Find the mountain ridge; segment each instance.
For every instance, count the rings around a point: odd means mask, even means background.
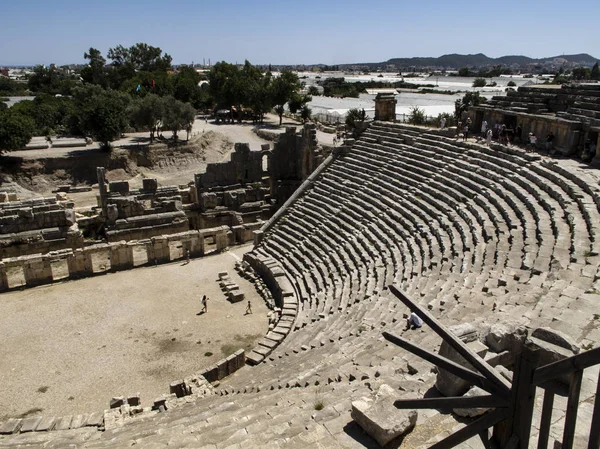
[[[599,60],[586,53],[567,55],[563,55],[539,58],[532,58],[521,55],[507,55],[496,58],[489,57],[482,53],[472,54],[461,54],[453,53],[435,57],[392,58],[386,61],[374,63],[342,64],[345,66],[354,65],[376,66],[383,65],[394,65],[398,68],[415,67],[436,67],[450,69],[459,69],[463,67],[475,68],[482,67],[489,67],[498,65],[509,66],[517,65],[521,67],[531,65],[580,65],[592,67]]]

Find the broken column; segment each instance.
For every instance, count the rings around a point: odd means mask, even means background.
[[[102,209],[103,215],[107,216],[106,215],[106,208],[107,190],[105,174],[106,174],[106,169],[103,167],[97,167],[97,178],[98,182],[99,194],[100,203],[99,205]]]

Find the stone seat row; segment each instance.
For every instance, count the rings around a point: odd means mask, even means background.
[[[370,253],[375,249],[379,250],[379,263],[390,266],[379,278],[387,280],[394,278],[405,281],[414,276],[398,276],[398,261],[404,266],[407,260],[405,253],[410,253],[407,248],[419,247],[419,251],[413,251],[413,255],[419,255],[422,260],[433,260],[436,252],[443,254],[444,242],[450,240],[449,233],[443,239],[426,225],[433,220],[438,220],[429,205],[431,201],[450,204],[444,209],[440,209],[438,214],[445,217],[448,209],[454,208],[456,204],[448,201],[456,195],[443,186],[449,181],[448,177],[443,177],[443,182],[436,184],[437,198],[427,189],[427,204],[423,209],[414,207],[409,216],[413,221],[406,229],[405,235],[414,234],[417,229],[427,230],[424,234],[430,237],[395,245],[395,250],[387,251],[388,241],[398,240],[398,233],[390,232],[389,222],[397,220],[397,213],[393,220],[389,220],[391,210],[394,202],[404,198],[386,194],[388,187],[381,182],[381,175],[378,179],[376,174],[387,171],[394,172],[394,159],[399,160],[397,156],[392,155],[385,161],[385,153],[381,151],[381,160],[372,162],[358,154],[358,149],[356,154],[350,153],[345,159],[345,164],[334,163],[315,183],[314,190],[301,201],[303,209],[297,218],[290,215],[288,220],[292,222],[306,218],[308,224],[316,228],[328,230],[319,232],[317,242],[311,244],[319,257],[315,263],[306,265],[302,259],[309,259],[313,250],[306,253],[296,252],[295,257],[296,276],[304,274],[318,272],[321,279],[320,287],[328,290],[321,293],[321,300],[316,308],[307,307],[302,309],[315,314],[302,325],[312,323],[315,316],[325,316],[336,311],[334,304],[338,304],[337,311],[343,310],[343,298],[339,298],[349,287],[345,272],[354,270],[360,274],[362,270],[356,270],[357,265],[367,263],[370,268],[376,265],[377,261],[364,260],[363,255],[351,256],[348,252],[340,250],[341,246],[335,238],[348,239],[351,234],[351,228],[356,227],[360,233],[365,227],[365,215],[370,223],[377,223],[367,234],[372,244],[367,246],[365,253],[372,259],[375,255]],[[524,188],[516,188],[511,196],[501,195],[502,189],[487,194],[486,200],[481,199],[466,210],[479,218],[470,218],[471,225],[478,223],[493,229],[485,236],[479,229],[475,234],[473,241],[490,243],[489,251],[475,252],[469,261],[478,255],[482,263],[476,267],[480,269],[485,265],[501,264],[498,269],[492,270],[488,269],[482,270],[483,278],[479,279],[469,266],[462,263],[460,265],[468,276],[474,273],[476,277],[462,283],[452,280],[424,276],[422,271],[413,271],[419,281],[413,284],[427,287],[430,291],[445,292],[450,286],[459,292],[461,288],[479,288],[488,290],[497,287],[498,280],[490,278],[490,274],[510,279],[510,273],[520,272],[515,275],[520,279],[526,277],[521,274],[523,264],[514,262],[507,265],[512,254],[519,258],[524,254],[524,267],[535,266],[537,255],[551,253],[553,247],[553,239],[547,240],[547,235],[559,234],[564,237],[565,226],[562,222],[549,231],[550,227],[538,229],[555,209],[548,207],[539,213],[535,206],[539,205]],[[286,252],[290,255],[295,245],[294,239],[302,236],[303,228],[296,228],[282,239],[288,242]],[[511,160],[515,156],[503,154],[499,159],[501,167],[520,168],[528,162],[519,163]],[[474,190],[474,183],[487,178],[487,173],[479,171],[476,177],[470,177],[472,184],[461,187],[461,196]],[[438,168],[433,166],[426,172],[427,160],[421,160],[418,167],[422,172],[421,177],[432,176]],[[462,170],[466,173],[469,166],[464,165],[471,149],[461,148],[463,158],[456,159],[463,164]],[[462,242],[469,242],[467,236],[473,232],[451,234]],[[507,237],[511,246],[505,247],[498,245],[499,236]],[[381,144],[374,144],[377,140],[370,139],[370,152],[378,151]],[[547,203],[551,202],[555,207],[559,206],[558,202],[551,198],[544,190],[540,190],[541,194],[548,195]],[[552,243],[547,249],[535,249],[538,243]],[[309,289],[307,282],[303,282],[306,296],[310,296],[314,292]],[[442,255],[440,259],[456,259],[458,255],[452,254]],[[334,301],[326,311],[320,306],[328,300]],[[448,267],[437,273],[449,273],[454,264],[448,264]],[[353,226],[344,228],[340,223],[347,223],[349,219]],[[327,250],[339,253],[335,256],[326,256]],[[433,264],[426,262],[426,268],[430,270]],[[457,218],[453,217],[447,221],[455,223]],[[406,176],[410,174],[410,166],[407,166]],[[472,243],[467,243],[467,250],[471,246],[477,246]],[[436,304],[447,301],[447,298],[436,302]],[[386,211],[379,215],[373,211]],[[405,216],[407,207],[401,209]],[[482,161],[487,160],[487,155],[483,155]],[[415,188],[424,186],[415,183]],[[539,266],[538,271],[543,271],[543,266]],[[431,159],[435,162],[441,162],[436,158]],[[354,197],[347,195],[354,191]],[[498,226],[498,231],[494,230],[494,225]],[[426,202],[419,199],[418,204]],[[272,256],[279,255],[276,250]],[[351,259],[352,264],[344,262]],[[523,227],[523,231],[519,232],[519,227]],[[413,155],[403,157],[410,159]],[[530,261],[525,260],[529,254]],[[334,274],[329,273],[333,267]],[[310,300],[305,304],[311,306]],[[434,135],[434,140],[440,137]],[[290,228],[295,226],[285,224]],[[431,275],[434,270],[426,274]],[[387,263],[386,258],[392,261]],[[350,163],[353,159],[357,162]],[[351,222],[356,218],[356,223]],[[463,234],[460,238],[456,235]]]
[[[580,200],[579,202],[578,198],[580,197],[580,192],[578,193],[572,194],[573,196],[579,204],[578,204],[580,208],[585,214],[584,216],[588,216],[591,214],[587,213],[585,208],[590,209],[594,209],[589,207],[589,205],[587,206],[582,205]],[[561,194],[558,192],[554,189],[550,189],[550,192],[556,195],[559,195]],[[572,180],[569,179],[565,179],[567,180],[563,180],[563,187]],[[545,189],[548,189],[548,186],[541,182]],[[545,177],[549,176],[547,172]],[[559,200],[562,198],[559,196],[558,200],[559,198]],[[550,176],[552,175],[550,172]],[[597,211],[594,212],[597,213]],[[596,201],[598,200],[593,200]],[[589,219],[588,222],[590,221]]]

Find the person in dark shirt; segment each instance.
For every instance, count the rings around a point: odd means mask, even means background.
[[[555,137],[551,130],[550,132],[547,136],[546,141],[546,150],[549,151],[552,149],[553,141]]]

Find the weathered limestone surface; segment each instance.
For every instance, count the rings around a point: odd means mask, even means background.
[[[360,400],[352,402],[352,409],[351,416],[360,426],[363,430],[373,438],[382,446],[384,446],[391,441],[408,432],[413,428],[417,420],[418,414],[416,410],[409,411],[396,409],[393,405],[394,400],[398,398],[394,390],[387,385],[382,385],[377,392],[374,398],[364,397]]]

